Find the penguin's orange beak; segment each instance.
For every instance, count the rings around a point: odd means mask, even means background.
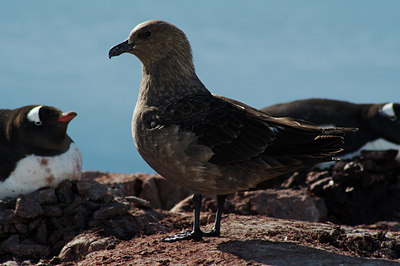
[[[58,119],[57,117],[57,121],[64,122],[68,122],[72,120],[73,118],[77,116],[77,113],[75,112],[66,112],[68,113],[63,113]]]

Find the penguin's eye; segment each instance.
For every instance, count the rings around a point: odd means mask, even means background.
[[[144,34],[145,37],[149,37],[151,34],[151,32],[150,31],[146,31]]]
[[[36,121],[33,123],[37,126],[39,126],[43,124],[42,121]]]

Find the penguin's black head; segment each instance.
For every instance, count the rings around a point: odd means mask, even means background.
[[[21,141],[28,147],[34,151],[61,151],[67,149],[71,140],[66,133],[68,124],[77,114],[74,112],[70,112],[64,113],[60,110],[51,106],[29,106],[23,107],[19,116],[16,120],[17,134],[20,141]]]
[[[400,144],[400,103],[389,102],[391,103],[378,104],[371,107],[370,114],[371,118],[370,122],[370,126],[374,129],[377,135],[393,143]]]

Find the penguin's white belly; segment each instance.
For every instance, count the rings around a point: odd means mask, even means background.
[[[383,139],[378,139],[374,141],[372,141],[367,143],[358,150],[352,153],[346,154],[340,157],[340,159],[350,159],[356,156],[360,155],[362,150],[386,150],[390,149],[397,150],[398,152],[395,158],[395,160],[400,161],[400,145],[395,144],[387,141]],[[317,167],[321,168],[322,169],[328,168],[336,162],[325,162],[317,165]]]
[[[43,187],[55,187],[62,181],[66,179],[73,180],[78,180],[81,178],[82,160],[81,154],[75,143],[71,143],[68,151],[62,154],[55,156],[44,156],[30,155],[22,159],[18,162],[14,171],[2,182],[0,182],[0,199],[7,197],[15,197],[21,194],[26,194]]]
[[[376,139],[378,140],[368,142],[358,150],[353,153],[347,154],[340,158],[345,159],[349,159],[354,157],[360,155],[361,151],[364,150],[384,150],[393,149],[398,151],[396,158],[396,160],[400,160],[400,145],[395,144],[390,142],[383,139]]]

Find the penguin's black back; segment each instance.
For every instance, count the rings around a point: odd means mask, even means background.
[[[0,181],[2,181],[9,176],[15,167],[18,161],[24,157],[23,153],[17,150],[13,150],[13,146],[9,138],[9,130],[11,119],[13,116],[13,110],[9,109],[0,109]]]

